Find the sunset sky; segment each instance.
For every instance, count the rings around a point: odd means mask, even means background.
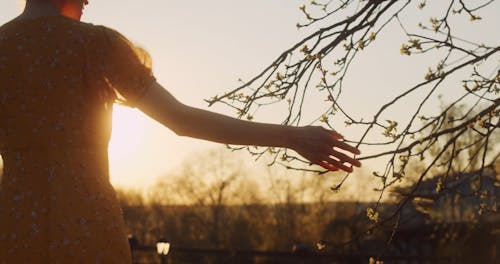
[[[134,42],[148,50],[153,58],[153,70],[158,81],[182,102],[200,108],[209,109],[203,100],[230,90],[238,85],[238,78],[248,79],[259,72],[284,50],[306,35],[306,31],[298,31],[295,24],[303,19],[299,7],[305,1],[293,0],[227,0],[205,1],[165,0],[90,0],[82,18],[84,22],[104,25],[118,30]],[[156,178],[173,169],[192,154],[214,148],[220,145],[193,139],[179,137],[135,109],[115,106],[113,133],[110,149],[111,180],[114,186],[143,188],[153,184]],[[363,55],[364,61],[352,67],[353,77],[349,85],[354,88],[344,95],[356,111],[367,116],[383,103],[393,96],[399,87],[408,85],[410,80],[415,80],[422,77],[428,66],[424,60],[409,60],[400,55],[399,48],[405,40],[401,31],[395,25],[393,30],[389,29],[377,45]],[[477,27],[489,29],[490,34],[469,28],[465,32],[497,46],[500,40],[498,32],[500,7],[497,0],[486,12],[482,13],[483,21],[477,22]],[[0,25],[19,15],[23,1],[14,0],[5,0],[0,3]],[[280,122],[279,115],[268,114],[255,121]],[[222,106],[214,106],[211,110],[234,116],[234,111]],[[343,127],[338,127],[339,132],[356,134],[360,131],[349,131]],[[417,22],[420,18],[415,7],[415,14],[409,17]]]

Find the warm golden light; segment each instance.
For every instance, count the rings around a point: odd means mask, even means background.
[[[25,0],[17,0],[18,8],[19,11],[22,11],[24,9],[26,2]]]
[[[138,120],[139,111],[137,110],[121,106],[115,106],[113,112],[112,135],[108,150],[109,152],[109,158],[111,162],[118,162],[124,165],[143,142],[145,131],[143,127]]]
[[[157,248],[157,253],[164,256],[168,254],[170,250],[170,243],[164,242],[159,242],[156,244]]]

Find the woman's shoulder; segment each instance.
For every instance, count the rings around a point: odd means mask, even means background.
[[[20,32],[27,30],[38,29],[50,31],[57,28],[68,28],[77,30],[84,31],[91,33],[98,32],[110,32],[115,31],[109,28],[102,25],[98,25],[86,22],[79,21],[59,15],[55,16],[47,16],[30,18],[18,17],[11,20],[0,26],[0,32],[5,31],[14,30]]]

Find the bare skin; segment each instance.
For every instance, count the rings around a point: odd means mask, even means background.
[[[85,5],[89,4],[87,0],[27,0],[25,8],[22,14],[15,19],[26,19],[47,16],[61,15],[80,21]]]
[[[292,149],[313,163],[323,166],[325,169],[334,170],[340,169],[351,172],[353,168],[343,163],[347,162],[357,167],[361,166],[360,162],[333,148],[338,148],[356,154],[360,154],[359,150],[341,141],[342,136],[335,132],[316,126],[297,127],[250,122],[233,118],[227,116],[188,106],[183,104],[177,100],[164,88],[156,82],[148,91],[142,99],[138,108],[154,119],[173,130],[178,135],[203,139],[211,141],[229,144],[263,146],[282,147]]]
[[[361,163],[350,155],[355,154],[360,154],[359,150],[342,141],[342,136],[336,132],[317,126],[296,127],[244,121],[227,116],[188,106],[180,102],[159,84],[155,82],[138,104],[138,108],[152,118],[174,131],[178,135],[202,139],[227,144],[280,147],[292,149],[312,163],[319,165],[328,170],[335,171],[339,169],[348,172],[353,172],[352,166],[360,167]],[[79,21],[85,6],[89,2],[85,0],[28,0],[25,10],[17,19],[26,19],[45,16],[62,15]]]

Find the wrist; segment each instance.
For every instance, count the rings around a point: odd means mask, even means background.
[[[300,141],[302,129],[302,127],[290,126],[285,126],[285,127],[287,131],[282,135],[286,135],[282,138],[284,139],[281,147],[292,149],[295,149],[296,144]]]

